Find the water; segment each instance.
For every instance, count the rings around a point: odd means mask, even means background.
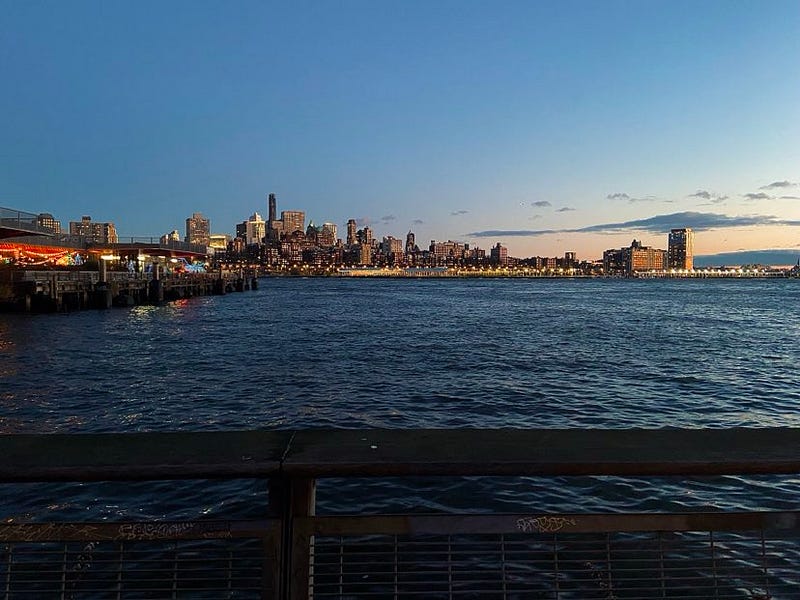
[[[793,280],[376,280],[287,278],[262,280],[259,291],[189,300],[163,306],[58,315],[0,315],[0,433],[103,432],[329,427],[540,427],[675,427],[800,426],[800,387],[795,376],[800,352],[800,284]],[[795,477],[729,477],[686,482],[676,478],[427,479],[323,482],[320,489],[320,510],[469,510],[693,510],[794,508],[800,482]],[[234,516],[258,516],[263,509],[264,483],[170,483],[81,485],[17,486],[3,503],[2,516],[15,519]]]

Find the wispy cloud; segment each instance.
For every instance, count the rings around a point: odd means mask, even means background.
[[[764,190],[779,189],[784,188],[793,187],[798,184],[786,180],[781,181],[776,181],[764,186],[763,186],[758,189]]]
[[[469,211],[467,210],[462,209],[460,210],[459,210],[451,212],[451,216],[459,216],[464,215],[469,213]]]
[[[718,204],[723,202],[728,199],[728,196],[719,195],[715,193],[710,192],[706,190],[698,190],[693,194],[688,195],[687,198],[694,198],[703,199],[709,201],[704,205],[709,205]]]
[[[606,198],[610,200],[630,200],[631,197],[626,193],[617,192],[617,193],[608,194]]]
[[[626,193],[620,192],[609,194],[605,198],[609,200],[620,201],[626,201],[630,203],[649,202],[656,202],[661,200],[658,197],[650,195],[638,197],[633,197]],[[672,201],[666,200],[664,202],[670,202]]]
[[[420,219],[414,219],[412,222],[413,225],[420,225],[424,224],[424,221]]]
[[[548,201],[537,201],[531,203],[531,206],[536,207],[542,208],[544,207],[548,207],[552,206],[550,202]]]
[[[396,220],[396,216],[394,215],[386,215],[381,218],[382,223],[389,223]]]
[[[773,198],[768,194],[764,192],[759,192],[757,193],[751,193],[743,194],[743,197],[747,199],[752,201],[759,200],[765,200]]]
[[[466,235],[473,237],[515,237],[538,236],[556,233],[618,233],[628,231],[644,231],[654,233],[663,233],[673,228],[689,227],[697,231],[716,229],[752,226],[777,225],[800,226],[800,221],[782,220],[770,215],[753,215],[731,216],[721,214],[693,212],[680,212],[671,214],[659,215],[648,218],[615,223],[598,224],[575,229],[523,230],[492,230],[472,232]]]
[[[786,195],[782,196],[780,196],[780,199],[787,199],[796,200],[800,200],[800,196]]]
[[[559,213],[575,211],[577,209],[570,207],[563,207],[556,210],[556,212],[561,212]]]

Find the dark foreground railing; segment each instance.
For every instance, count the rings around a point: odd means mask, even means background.
[[[678,476],[800,473],[800,430],[775,428],[722,430],[412,430],[237,432],[0,436],[0,481],[10,482],[258,478],[269,480],[269,518],[256,521],[223,521],[91,523],[15,523],[0,525],[0,586],[6,598],[550,598],[554,599],[617,598],[800,598],[800,512],[649,514],[495,514],[315,515],[315,482],[324,477],[593,475]]]

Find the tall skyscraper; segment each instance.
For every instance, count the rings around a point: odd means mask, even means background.
[[[204,218],[201,213],[193,213],[192,217],[186,219],[186,233],[185,240],[187,243],[203,245],[207,246],[210,241],[210,223],[209,219]]]
[[[682,269],[689,270],[693,269],[693,238],[694,236],[692,228],[679,228],[670,230],[668,241],[668,268],[673,269]]]
[[[275,221],[277,217],[276,204],[276,196],[273,192],[268,195],[268,221],[270,222]]]
[[[347,240],[346,242],[348,246],[353,246],[357,244],[356,233],[357,225],[355,219],[349,219],[347,222]]]

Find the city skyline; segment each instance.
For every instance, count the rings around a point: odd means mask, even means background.
[[[232,9],[201,3],[176,3],[155,8],[117,4],[43,5],[18,3],[5,6],[0,62],[10,84],[0,103],[8,118],[0,126],[7,147],[0,171],[0,204],[70,220],[85,215],[116,223],[120,236],[159,235],[181,227],[188,216],[201,211],[215,233],[227,233],[254,212],[267,215],[266,192],[274,191],[283,207],[302,210],[316,223],[333,222],[342,232],[349,217],[373,228],[377,237],[415,232],[418,240],[457,240],[487,248],[501,241],[514,256],[554,256],[570,250],[587,259],[637,240],[657,247],[670,228],[689,227],[697,231],[696,255],[746,249],[797,248],[800,219],[800,77],[794,64],[800,52],[800,10],[792,1],[765,4],[693,3],[508,3],[495,10],[471,2],[355,4],[340,7],[319,3],[298,8],[241,2]]]

